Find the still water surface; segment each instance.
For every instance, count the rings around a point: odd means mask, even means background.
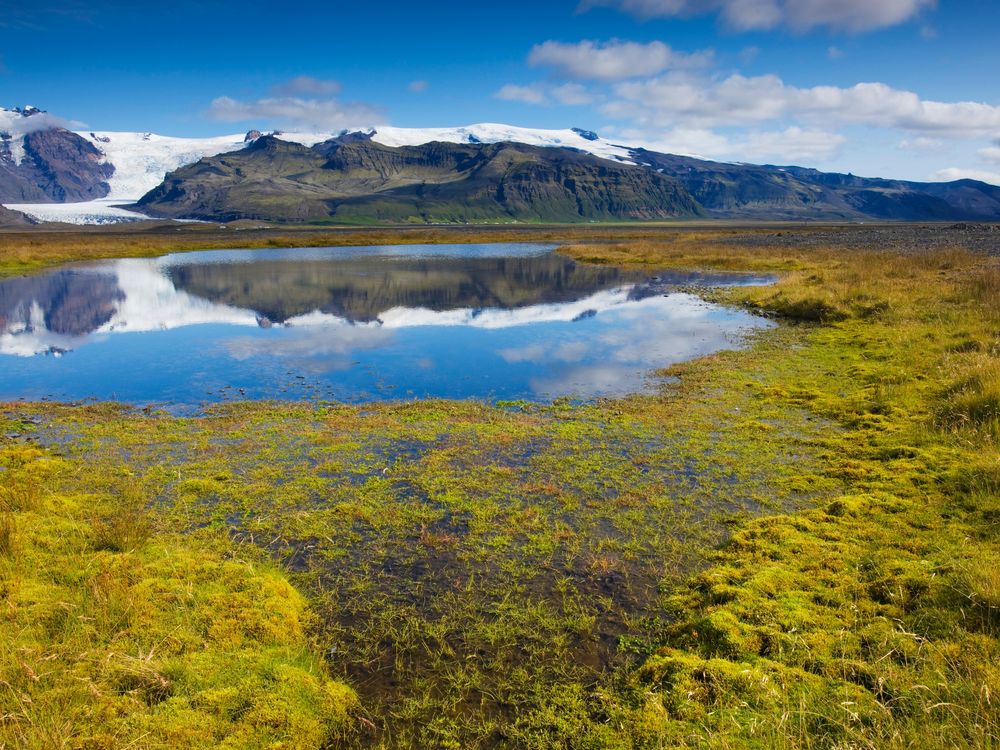
[[[710,274],[649,274],[577,263],[538,245],[494,244],[198,252],[69,266],[36,276],[0,281],[0,399],[114,399],[137,403],[195,404],[238,398],[319,399],[357,401],[427,397],[544,400],[565,396],[585,399],[646,391],[658,385],[651,371],[669,364],[738,345],[746,332],[772,324],[745,312],[705,303],[677,288],[693,285],[758,284],[770,281],[762,277]]]

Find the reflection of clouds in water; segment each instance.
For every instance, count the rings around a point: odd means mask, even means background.
[[[648,298],[600,315],[593,322],[601,331],[581,331],[577,340],[548,347],[540,343],[516,349],[501,350],[500,355],[509,362],[530,362],[548,370],[549,374],[532,377],[531,384],[535,394],[550,397],[565,395],[594,396],[614,396],[642,390],[649,378],[649,372],[677,362],[732,346],[738,342],[739,335],[755,328],[769,327],[774,324],[743,312],[725,309],[686,294],[673,294],[666,297]],[[566,366],[567,362],[586,362],[597,363]]]
[[[585,340],[561,343],[551,348],[543,343],[531,344],[526,346],[502,349],[498,351],[499,356],[505,361],[512,364],[525,362],[540,364],[550,360],[556,360],[566,362],[577,362],[585,358],[592,349],[592,345]]]
[[[582,398],[611,397],[622,396],[644,390],[644,385],[653,377],[647,373],[637,372],[634,366],[602,363],[559,368],[551,376],[531,378],[530,384],[535,396],[550,398],[562,396],[576,396]]]
[[[223,344],[229,355],[238,361],[243,361],[256,357],[279,358],[294,366],[317,373],[346,369],[353,363],[353,352],[376,349],[390,344],[394,337],[394,333],[375,325],[352,325],[344,322],[332,323],[274,330],[272,335],[257,337],[245,336],[229,339]]]
[[[577,362],[585,358],[590,348],[586,342],[581,341],[562,344],[553,351],[553,357],[558,360],[568,362]]]
[[[546,347],[541,344],[533,344],[522,347],[508,348],[499,350],[498,355],[508,363],[533,362],[540,362],[546,358]]]

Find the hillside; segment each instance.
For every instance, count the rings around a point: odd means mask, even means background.
[[[595,220],[662,219],[703,215],[700,205],[672,178],[639,166],[617,163],[572,149],[538,147],[512,143],[482,144],[429,143],[419,146],[388,147],[361,135],[347,135],[308,147],[265,135],[241,151],[204,159],[169,175],[162,185],[142,198],[137,206],[145,213],[159,217],[220,220],[255,219],[298,222],[330,220],[340,222],[426,222],[535,221],[564,222]]]
[[[1000,187],[970,180],[941,183],[923,183],[858,177],[850,174],[826,173],[802,167],[722,163],[637,149],[631,153],[636,161],[676,178],[711,215],[721,218],[777,219],[872,219],[914,221],[957,220],[1000,220]]]

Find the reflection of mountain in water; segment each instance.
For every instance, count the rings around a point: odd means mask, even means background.
[[[113,273],[83,273],[72,270],[62,270],[35,277],[9,279],[0,283],[0,332],[12,332],[42,327],[55,334],[77,336],[91,332],[108,322],[116,311],[116,303],[125,298]]]
[[[288,257],[266,257],[246,262],[203,262],[201,258],[162,260],[126,259],[93,266],[68,268],[33,277],[0,281],[0,353],[24,356],[75,349],[91,334],[164,330],[202,323],[217,323],[243,326],[270,323],[385,323],[390,326],[415,325],[429,314],[434,324],[455,324],[488,310],[525,312],[554,304],[571,304],[607,290],[632,288],[645,276],[612,268],[581,265],[553,253],[500,257],[440,255],[402,256],[376,255],[327,257],[297,257],[291,252]]]
[[[376,321],[382,313],[395,308],[423,308],[436,311],[491,308],[509,309],[539,304],[573,301],[603,289],[635,283],[646,277],[635,272],[579,265],[565,257],[551,254],[529,257],[499,258],[349,258],[333,260],[272,260],[235,264],[182,264],[165,269],[176,288],[214,302],[252,310],[276,322],[318,311],[357,322]]]

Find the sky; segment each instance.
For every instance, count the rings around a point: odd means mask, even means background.
[[[146,131],[179,136],[209,136],[255,129],[324,132],[380,126],[439,127],[491,122],[543,128],[584,127],[616,142],[719,160],[800,165],[864,175],[932,181],[972,177],[1000,184],[1000,1],[983,0],[507,0],[503,3],[471,2],[282,3],[277,1],[140,3],[115,0],[0,0],[0,107],[36,105],[75,129]]]

